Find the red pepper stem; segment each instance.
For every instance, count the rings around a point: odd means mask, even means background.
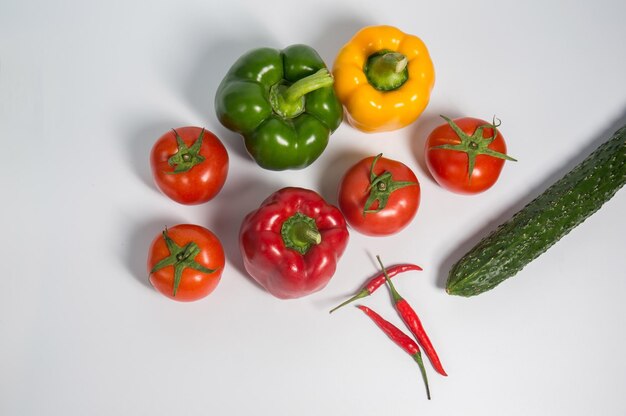
[[[425,386],[428,400],[431,400],[431,396],[429,386],[429,384],[425,368],[421,355],[420,351],[417,352],[417,353],[413,355],[414,360],[416,361],[420,369]]]
[[[397,303],[404,299],[399,295],[399,294],[395,288],[381,260],[379,255],[376,256],[376,257],[381,267],[387,283],[390,289],[394,303]]]
[[[310,244],[319,244],[321,241],[321,235],[318,230],[311,227],[307,224],[303,223],[299,223],[293,226],[293,236],[298,240]]]
[[[313,218],[307,216],[299,212],[286,219],[281,228],[281,236],[286,247],[293,249],[304,255],[313,246],[321,243],[322,237]]]
[[[330,310],[329,313],[331,313],[340,308],[355,301],[356,300],[361,299],[370,295],[370,291],[366,289],[362,289],[362,290],[352,297]]]

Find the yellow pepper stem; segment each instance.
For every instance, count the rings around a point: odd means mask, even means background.
[[[389,91],[397,89],[405,83],[408,78],[408,59],[401,53],[389,51],[380,51],[368,57],[364,71],[369,83],[375,88],[382,91]]]

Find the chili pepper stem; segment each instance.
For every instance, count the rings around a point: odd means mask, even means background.
[[[385,277],[381,272],[368,281],[364,287],[355,295],[330,311],[330,313],[343,306],[355,300],[363,298],[371,295],[381,286],[385,284]],[[388,268],[387,273],[390,278],[407,271],[420,271],[423,269],[419,266],[414,264],[399,264]]]
[[[421,355],[421,352],[418,351],[413,357],[417,363],[420,369],[420,370],[425,386],[428,400],[431,400],[431,395],[430,393],[429,384],[425,368]]]
[[[363,289],[355,295],[347,300],[343,302],[329,311],[329,313],[332,313],[338,309],[359,299],[361,299],[370,295],[371,294],[367,289]]]
[[[394,303],[396,303],[402,300],[403,299],[399,294],[395,288],[381,260],[379,255],[376,256],[376,257],[381,267],[383,273],[385,277],[387,283],[390,289],[391,293]]]

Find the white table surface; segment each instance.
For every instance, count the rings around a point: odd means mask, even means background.
[[[301,3],[263,1],[5,1],[0,2],[0,116],[2,211],[0,302],[0,415],[353,415],[408,414],[433,415],[622,415],[626,413],[626,254],[626,190],[619,191],[601,210],[513,278],[488,293],[471,299],[448,296],[442,288],[450,265],[480,238],[561,176],[626,121],[626,4],[622,1],[574,2],[561,1],[497,2],[320,1]],[[416,124],[392,133],[366,135],[343,123],[320,159],[306,170],[288,173],[263,171],[248,158],[239,137],[220,126],[212,106],[215,89],[233,60],[252,47],[308,43],[331,65],[340,47],[362,26],[387,23],[421,37],[429,47],[438,76],[429,107]],[[388,238],[365,237],[354,232],[336,273],[325,290],[300,300],[280,301],[263,291],[244,273],[236,236],[243,216],[275,190],[288,185],[312,188],[335,204],[338,178],[361,157],[382,152],[413,167],[422,185],[422,203],[417,217],[404,232]],[[518,163],[507,163],[497,185],[484,194],[470,197],[452,194],[437,186],[425,170],[422,149],[426,134],[440,122],[438,114],[502,119],[501,131]],[[416,262],[425,269],[397,280],[397,288],[416,307],[450,375],[440,378],[427,363],[433,399],[427,402],[417,366],[354,307],[329,316],[328,309],[357,290],[376,270],[375,253],[387,263]],[[149,174],[148,153],[155,140],[168,129],[186,125],[203,126],[215,132],[228,148],[232,163],[225,188],[212,202],[196,207],[181,206],[158,193]],[[186,222],[203,225],[220,236],[228,258],[221,283],[211,296],[189,305],[168,300],[150,287],[144,266],[149,243],[164,227]],[[384,291],[362,302],[401,325]]]

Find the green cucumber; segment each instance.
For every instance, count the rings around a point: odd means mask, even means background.
[[[447,281],[446,290],[449,294],[469,297],[488,291],[514,275],[596,211],[618,191],[626,182],[626,126],[622,126],[613,136],[573,169],[476,245],[451,268]]]

